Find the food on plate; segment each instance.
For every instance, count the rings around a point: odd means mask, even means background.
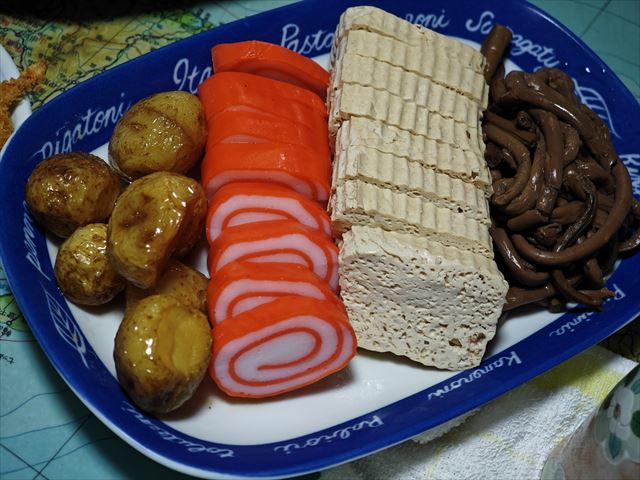
[[[453,177],[391,153],[384,153],[376,149],[356,144],[344,149],[340,143],[336,149],[336,168],[333,174],[335,179],[332,183],[334,190],[348,182],[357,181],[388,188],[411,197],[425,197],[436,206],[463,213],[468,217],[483,223],[488,223],[488,208],[485,192],[472,183]]]
[[[270,263],[232,262],[218,271],[212,278],[207,291],[207,305],[210,320],[214,326],[227,319],[238,315],[261,305],[275,300],[283,296],[294,295],[329,301],[344,311],[344,306],[335,293],[328,285],[305,266],[291,263]]]
[[[228,183],[243,181],[261,181],[285,185],[311,199],[322,203],[328,200],[330,188],[330,157],[302,146],[271,143],[229,143],[217,145],[207,152],[202,164],[202,181],[208,198],[212,197],[217,190]]]
[[[361,30],[374,33],[394,39],[404,44],[419,47],[424,50],[430,51],[442,56],[443,67],[450,68],[461,66],[477,73],[483,73],[485,61],[482,54],[473,48],[459,41],[437,33],[427,28],[408,22],[381,9],[369,6],[363,6],[350,8],[343,12],[335,36],[336,44],[340,43],[345,36]]]
[[[358,337],[358,347],[376,351],[389,351],[427,365],[435,365],[441,368],[457,370],[477,365],[483,356],[487,342],[494,336],[496,320],[504,302],[506,284],[494,261],[484,256],[464,249],[446,246],[439,241],[416,235],[386,231],[379,228],[355,226],[344,235],[339,257],[341,294]]]
[[[511,41],[511,32],[505,27],[496,24],[481,47],[488,57],[486,73],[490,86],[490,106],[484,118],[483,130],[487,140],[486,158],[493,180],[494,194],[491,199],[492,236],[510,286],[505,311],[531,303],[541,304],[553,311],[564,311],[568,302],[576,302],[592,308],[600,308],[604,300],[614,294],[605,287],[605,275],[611,271],[619,254],[640,246],[640,202],[634,198],[628,171],[616,152],[605,122],[575,96],[573,79],[562,70],[544,67],[533,73],[514,71],[505,76],[502,58]]]
[[[104,222],[109,218],[116,200],[120,193],[120,180],[116,172],[100,158],[88,153],[80,152],[72,152],[55,155],[44,160],[35,167],[28,179],[25,189],[25,199],[34,218],[52,233],[63,238],[70,236],[78,227],[92,223]]]
[[[135,179],[156,171],[171,171],[184,174],[194,167],[201,157],[205,146],[207,134],[203,108],[197,97],[187,92],[173,91],[157,93],[141,100],[132,106],[117,123],[109,143],[109,159],[113,166],[128,178]]]
[[[187,306],[171,295],[152,295],[141,300],[133,307],[126,310],[124,318],[118,329],[115,339],[114,356],[117,377],[122,387],[139,407],[154,414],[162,414],[176,409],[191,397],[201,382],[207,370],[211,351],[211,337],[209,323],[205,314],[198,310]]]
[[[212,55],[213,69],[216,74],[228,71],[245,72],[285,82],[308,89],[324,99],[326,96],[329,79],[329,73],[314,61],[285,47],[260,41],[251,40],[242,42],[215,45],[212,49]]]
[[[25,95],[39,86],[45,77],[46,66],[42,62],[38,62],[29,66],[20,74],[18,78],[7,80],[0,82],[0,150],[3,146],[13,131],[13,126],[11,120],[11,112]]]
[[[309,128],[323,130],[327,128],[326,120],[327,112],[323,103],[319,101],[318,97],[303,89],[269,79],[250,74],[238,72],[224,72],[213,75],[198,87],[198,93],[205,109],[207,120],[211,119],[221,112],[234,111],[258,112],[300,123],[305,125]]]
[[[464,45],[372,7],[348,8],[340,18],[331,55],[332,64],[329,94],[329,127],[335,138],[331,197],[329,205],[334,231],[342,236],[339,260],[341,295],[362,348],[405,356],[426,365],[455,370],[480,364],[487,342],[493,337],[508,287],[494,261],[487,196],[491,195],[491,178],[483,156],[480,116],[489,92],[483,76],[485,62],[481,54]]]
[[[349,54],[342,56],[331,79],[332,83],[329,88],[330,102],[335,105],[341,104],[332,97],[338,93],[345,97],[344,102],[351,102],[354,106],[339,105],[344,108],[352,110],[363,106],[359,103],[367,99],[375,103],[368,106],[379,109],[383,104],[390,112],[395,110],[402,115],[413,114],[410,109],[420,107],[432,113],[466,123],[476,122],[482,114],[482,107],[475,101],[429,79],[370,57]],[[346,87],[349,92],[341,92]]]
[[[77,228],[62,244],[56,256],[54,270],[55,275],[58,285],[67,299],[79,305],[101,305],[108,302],[124,289],[125,281],[112,266],[107,255],[107,225],[102,223],[94,223]]]
[[[355,55],[373,58],[418,75],[455,91],[479,104],[484,108],[487,103],[488,88],[484,80],[482,72],[464,66],[454,57],[449,56],[448,51],[439,44],[429,49],[424,46],[410,45],[389,36],[365,30],[345,30],[344,34],[336,37],[332,52],[332,65],[336,64],[336,59],[348,55]],[[451,44],[462,42],[431,32],[442,38],[444,42]],[[337,28],[341,29],[347,28],[341,23]],[[334,74],[335,68],[333,66],[330,73]]]
[[[334,136],[343,121],[353,117],[362,117],[372,119],[428,139],[443,142],[465,150],[469,150],[479,155],[483,154],[484,148],[481,131],[479,124],[480,117],[474,111],[466,120],[460,121],[444,116],[437,112],[432,112],[428,109],[384,91],[358,85],[344,84],[333,94],[333,101],[329,110],[329,129]]]
[[[153,173],[136,180],[129,185],[118,199],[109,222],[108,235],[108,253],[115,268],[124,278],[139,288],[146,289],[154,287],[165,269],[168,261],[173,256],[178,257],[187,253],[202,236],[207,203],[203,190],[199,183],[192,179],[176,173],[163,171]]]
[[[260,112],[227,110],[216,115],[208,121],[209,127],[209,135],[207,141],[207,152],[220,143],[262,144],[267,143],[298,145],[309,149],[327,158],[330,156],[327,138],[328,129],[324,123],[322,128],[312,129],[303,124]]]
[[[206,294],[208,282],[208,278],[200,272],[185,264],[175,259],[170,259],[164,272],[155,286],[147,290],[143,290],[129,283],[126,288],[126,308],[129,309],[135,306],[142,299],[156,294],[173,296],[186,306],[200,311],[206,314]]]
[[[389,154],[406,159],[413,164],[421,165],[436,172],[443,173],[453,178],[460,179],[477,187],[488,197],[492,193],[491,178],[483,157],[475,152],[409,132],[386,124],[382,122],[361,117],[352,117],[348,120],[344,120],[337,132],[335,149],[336,155],[347,155],[351,148],[362,147],[376,150],[384,154]]]
[[[285,296],[223,321],[213,329],[213,350],[210,373],[219,388],[231,396],[255,398],[270,397],[309,385],[345,367],[356,352],[356,339],[345,313],[332,302],[297,296]]]
[[[488,209],[486,218],[482,221],[469,217],[462,212],[439,206],[425,195],[415,196],[400,192],[392,188],[383,187],[357,179],[355,180],[345,180],[336,187],[330,201],[331,215],[334,230],[339,233],[343,233],[355,225],[380,227],[386,230],[410,233],[438,240],[443,245],[456,247],[483,255],[493,259],[493,251],[489,232]]]
[[[315,202],[305,197],[292,189],[277,184],[265,182],[239,182],[225,185],[216,192],[211,199],[208,210],[206,224],[206,233],[209,243],[213,243],[225,228],[243,224],[267,221],[292,219],[331,238],[331,222],[326,211]]]
[[[278,220],[261,223],[258,229],[255,224],[247,224],[226,228],[211,245],[208,261],[209,272],[212,277],[221,269],[232,262],[243,261],[262,263],[280,262],[298,264],[307,267],[328,284],[332,290],[337,291],[338,287],[338,249],[331,239],[324,235],[305,226],[294,220]]]
[[[205,158],[202,165],[202,179],[209,201],[206,229],[210,246],[208,267],[211,278],[207,295],[208,309],[213,326],[213,355],[210,372],[221,390],[232,396],[260,398],[276,395],[303,387],[345,367],[356,351],[355,334],[348,320],[344,306],[335,293],[338,289],[337,248],[332,239],[331,222],[323,207],[329,196],[331,176],[331,159],[326,107],[323,101],[328,83],[328,74],[312,61],[282,47],[258,42],[242,42],[213,47],[214,75],[199,87],[209,130]]]

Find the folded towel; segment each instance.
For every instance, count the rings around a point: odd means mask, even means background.
[[[480,408],[476,414],[464,419],[459,418],[435,429],[430,430],[410,441],[368,457],[323,472],[320,478],[324,480],[371,480],[484,479],[539,479],[543,464],[551,451],[571,435],[597,408],[609,392],[625,374],[632,370],[636,363],[596,345],[588,350]],[[446,433],[441,433],[447,426],[454,429]],[[431,440],[425,444],[419,442]]]

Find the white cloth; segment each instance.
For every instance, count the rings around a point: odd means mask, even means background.
[[[460,419],[455,419],[447,426],[454,429],[443,434],[442,428],[430,430],[410,441],[356,461],[322,472],[321,480],[408,480],[489,479],[493,480],[538,479],[547,457],[554,447],[570,436],[595,410],[613,387],[636,363],[600,347],[596,346],[482,407],[459,427]]]

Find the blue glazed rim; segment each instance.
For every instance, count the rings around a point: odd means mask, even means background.
[[[343,9],[363,2],[311,0],[270,11],[210,30],[155,51],[106,72],[67,91],[37,110],[13,136],[0,163],[0,188],[3,192],[3,224],[18,227],[0,230],[0,254],[12,290],[34,334],[55,368],[91,411],[132,446],[162,464],[188,474],[213,478],[257,478],[289,476],[320,470],[386,448],[458,416],[523,383],[603,339],[633,319],[639,313],[640,255],[625,258],[608,283],[619,294],[598,313],[570,312],[521,341],[483,361],[481,365],[416,394],[333,427],[283,442],[243,446],[210,443],[181,433],[132,406],[82,334],[55,283],[43,232],[35,225],[23,203],[23,186],[36,163],[59,148],[90,151],[107,142],[116,117],[137,100],[156,91],[180,88],[193,91],[210,66],[209,48],[215,43],[254,39],[284,44],[310,57],[329,52],[331,34]],[[513,27],[516,44],[510,57],[526,71],[544,65],[564,68],[576,79],[578,89],[611,124],[614,144],[627,164],[640,167],[639,128],[634,119],[640,118],[640,106],[624,85],[594,53],[557,21],[525,2],[515,2],[460,0],[453,13],[447,0],[418,1],[379,0],[367,2],[445,33],[480,43],[493,21]]]

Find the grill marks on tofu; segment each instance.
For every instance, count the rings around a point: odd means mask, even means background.
[[[334,153],[331,196],[329,206],[334,232],[342,236],[340,248],[340,283],[342,296],[362,348],[395,353],[428,365],[455,370],[479,364],[488,340],[493,337],[507,287],[493,259],[487,198],[492,194],[491,179],[485,161],[480,124],[482,110],[486,107],[488,87],[483,78],[484,57],[468,46],[368,6],[348,9],[341,18],[331,56],[333,65],[328,93],[329,129],[333,139]]]

